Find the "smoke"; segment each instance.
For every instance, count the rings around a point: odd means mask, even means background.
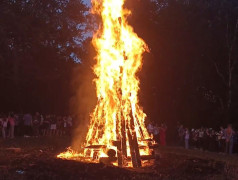
[[[95,53],[90,43],[88,50],[89,52],[84,53],[86,54],[82,64],[76,67],[72,73],[72,79],[71,86],[73,94],[73,95],[70,101],[70,110],[72,114],[76,117],[74,121],[75,131],[74,129],[73,135],[72,148],[78,151],[85,141],[86,137],[86,133],[87,133],[90,120],[90,115],[93,111],[96,104],[96,93],[95,84],[93,83],[93,79],[95,79],[95,76],[92,68],[94,63],[93,58],[94,53]]]

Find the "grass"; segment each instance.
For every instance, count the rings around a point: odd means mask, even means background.
[[[223,153],[212,152],[199,150],[197,149],[190,149],[188,150],[181,147],[167,146],[169,147],[163,147],[159,148],[159,151],[163,154],[172,154],[181,155],[190,158],[194,158],[207,159],[205,160],[209,159],[226,163],[227,164],[235,166],[238,166],[238,155],[236,154],[230,155]]]

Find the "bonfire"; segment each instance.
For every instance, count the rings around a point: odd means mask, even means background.
[[[140,83],[137,74],[142,67],[142,57],[144,52],[149,51],[146,43],[134,32],[132,27],[127,23],[127,18],[131,13],[129,10],[124,8],[124,0],[92,0],[92,13],[100,15],[102,22],[94,36],[92,42],[98,55],[95,57],[96,63],[93,69],[97,78],[95,80],[97,100],[97,105],[92,113],[89,127],[84,146],[84,151],[80,153],[76,152],[71,149],[58,155],[59,158],[70,159],[83,159],[92,162],[107,162],[123,167],[129,166],[138,167],[143,166],[143,160],[149,159],[152,155],[152,151],[151,147],[153,143],[145,125],[145,121],[146,115],[143,110],[139,105],[138,92]]]

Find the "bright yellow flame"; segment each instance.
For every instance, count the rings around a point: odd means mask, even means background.
[[[147,143],[142,140],[150,138],[144,123],[146,115],[138,104],[139,79],[137,78],[136,74],[142,66],[142,56],[144,52],[148,50],[147,46],[143,40],[137,36],[132,27],[127,24],[127,17],[131,12],[123,7],[125,0],[92,0],[92,12],[100,16],[102,20],[102,24],[97,32],[93,35],[93,44],[97,52],[96,60],[96,64],[93,68],[97,78],[95,80],[97,97],[98,101],[94,111],[91,115],[91,119],[89,129],[86,138],[85,146],[96,145],[106,145],[108,149],[116,149],[112,144],[112,141],[117,141],[121,139],[123,135],[121,134],[122,124],[125,128],[127,143],[126,141],[128,154],[130,157],[130,152],[127,132],[136,133],[139,146],[145,146],[139,150],[142,155],[149,155],[149,149]],[[99,149],[99,156],[105,153],[105,149]],[[93,156],[93,150],[89,153],[92,158]],[[70,153],[64,155],[67,157]]]
[[[75,151],[70,148],[72,147],[69,147],[66,152],[60,153],[62,154],[57,155],[58,158],[66,158],[64,159],[73,158],[78,158],[83,156],[83,154],[78,153]]]
[[[144,120],[146,116],[138,104],[138,99],[139,81],[136,74],[142,65],[142,53],[147,50],[147,47],[143,40],[134,33],[132,27],[127,24],[127,16],[130,12],[127,10],[123,9],[124,0],[92,0],[93,8],[93,12],[99,14],[102,18],[102,25],[99,31],[94,35],[93,42],[98,54],[96,58],[97,62],[94,68],[94,71],[97,76],[96,83],[98,103],[93,114],[92,115],[90,127],[87,136],[87,144],[111,144],[111,140],[117,140],[117,134],[116,130],[119,125],[123,117],[130,126],[130,118],[133,118],[138,137],[142,139],[139,126],[143,132],[144,138],[150,138],[144,124]]]

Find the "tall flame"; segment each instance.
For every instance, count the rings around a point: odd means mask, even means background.
[[[123,118],[130,128],[131,117],[133,118],[138,138],[149,138],[149,135],[145,127],[144,120],[146,115],[138,104],[139,79],[137,78],[136,74],[142,65],[142,54],[148,49],[144,41],[140,38],[134,32],[132,27],[127,24],[127,17],[131,12],[123,8],[124,2],[125,0],[92,0],[93,12],[99,14],[102,19],[102,25],[93,38],[93,44],[97,51],[97,58],[96,56],[97,63],[94,67],[94,71],[97,77],[95,80],[96,84],[98,103],[92,115],[90,126],[86,139],[88,144],[111,144],[111,140],[118,140],[119,128]]]
[[[102,23],[99,29],[93,36],[93,44],[97,52],[96,60],[96,64],[93,68],[97,78],[95,79],[96,87],[96,92],[98,101],[94,111],[91,115],[91,119],[89,129],[86,138],[86,142],[85,146],[96,145],[106,145],[108,150],[113,148],[112,142],[122,138],[122,127],[126,131],[135,132],[139,146],[144,144],[144,139],[149,139],[150,137],[146,129],[144,122],[146,115],[138,104],[139,79],[136,74],[142,66],[142,56],[144,52],[148,50],[147,46],[143,40],[134,32],[132,27],[128,25],[127,18],[131,12],[124,8],[124,0],[92,0],[92,12],[100,16],[102,20]],[[128,137],[126,143],[127,151],[130,151]],[[139,151],[142,153],[148,154],[148,149],[144,149]],[[103,150],[100,150],[99,156],[105,156]],[[90,156],[94,156],[92,151]]]

